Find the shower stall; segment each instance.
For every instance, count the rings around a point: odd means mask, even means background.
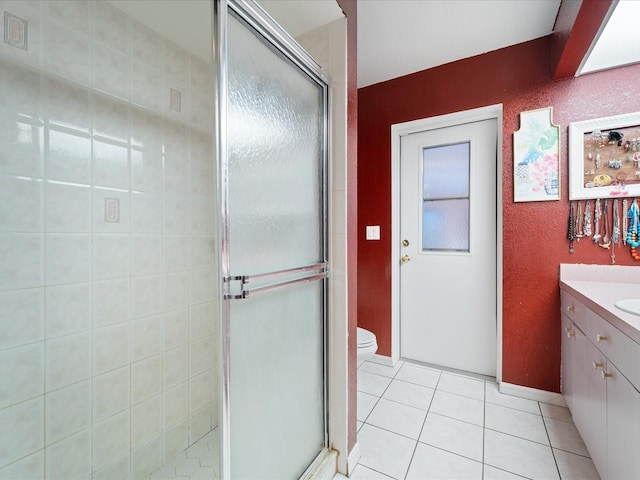
[[[317,63],[253,1],[1,0],[2,30],[0,37],[0,423],[0,479],[146,479],[198,473],[209,478],[300,478],[328,454],[329,441],[328,338],[342,338],[346,350],[346,332],[329,331],[330,318],[345,319],[344,268],[336,269],[337,290],[329,280],[329,265],[344,265],[331,259],[329,246],[344,243],[343,225],[332,238],[327,206],[337,200],[344,208],[344,187],[328,189],[330,79]]]

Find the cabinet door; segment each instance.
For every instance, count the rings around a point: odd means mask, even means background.
[[[587,342],[587,362],[586,374],[587,384],[586,413],[587,417],[584,430],[579,430],[601,478],[607,478],[607,452],[606,448],[607,432],[606,414],[607,384],[602,374],[606,366],[606,359],[598,349],[591,343]]]
[[[607,473],[606,478],[610,480],[640,479],[640,462],[638,458],[638,446],[640,442],[640,394],[626,378],[622,376],[613,364],[609,363],[607,367],[607,374],[611,375],[606,379],[607,391]]]
[[[562,314],[562,335],[561,348],[562,370],[561,374],[562,386],[562,393],[570,410],[574,415],[574,387],[575,377],[573,373],[575,367],[573,334],[573,325],[570,319],[564,314]]]
[[[573,324],[573,334],[570,341],[571,349],[572,374],[573,380],[572,384],[573,392],[573,407],[572,414],[574,422],[581,434],[583,433],[580,427],[589,422],[588,399],[588,377],[591,373],[592,367],[587,358],[587,336]]]

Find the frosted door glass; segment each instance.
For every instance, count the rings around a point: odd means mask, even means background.
[[[423,199],[429,199],[467,197],[469,193],[469,142],[451,145],[428,148],[423,149]]]
[[[229,267],[231,275],[247,275],[270,272],[313,264],[324,260],[323,159],[324,90],[241,21],[229,15],[228,28],[228,129]],[[298,479],[325,445],[324,403],[324,281],[297,285],[230,302],[230,431],[231,477],[241,479]]]
[[[452,200],[444,200],[424,202],[423,207],[423,250],[444,250],[469,251],[469,199],[454,199]]]

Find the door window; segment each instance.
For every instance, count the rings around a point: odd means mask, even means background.
[[[422,251],[459,251],[468,252],[469,248],[470,166],[470,142],[426,148],[423,149],[422,228]]]

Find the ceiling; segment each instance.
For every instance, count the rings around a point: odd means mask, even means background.
[[[358,88],[455,61],[548,35],[552,32],[561,0],[361,0],[358,3]]]

